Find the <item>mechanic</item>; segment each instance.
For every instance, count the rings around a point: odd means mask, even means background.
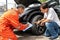
[[[21,15],[24,11],[24,7],[25,9],[24,5],[18,5],[17,8],[11,9],[5,12],[0,18],[0,40],[18,40],[16,36],[13,32],[13,29],[17,28],[16,29],[25,31],[29,28],[27,27],[31,27],[33,25],[29,23],[25,24],[20,23],[22,22],[19,23],[19,13]]]
[[[43,19],[38,21],[37,23],[36,21],[36,24],[40,24],[42,26],[46,25],[44,26],[46,26],[46,30],[44,35],[48,37],[49,35],[50,38],[48,39],[57,39],[58,37],[58,31],[60,24],[60,22],[57,14],[51,6],[50,9],[47,3],[43,3],[42,5],[41,3],[40,9],[43,14],[44,14],[44,18]]]

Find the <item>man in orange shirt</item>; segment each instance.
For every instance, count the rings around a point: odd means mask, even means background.
[[[0,18],[0,40],[18,40],[16,36],[13,32],[13,29],[16,28],[19,30],[24,30],[25,29],[26,30],[29,25],[30,24],[25,24],[19,23],[19,19],[18,18],[20,13],[21,16],[21,12],[22,14],[24,10],[24,6],[23,5],[19,5],[16,9],[11,9],[4,13]]]

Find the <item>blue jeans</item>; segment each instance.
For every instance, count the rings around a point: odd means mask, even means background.
[[[45,35],[48,36],[52,36],[50,37],[54,38],[58,37],[58,33],[59,25],[55,22],[46,22],[45,24],[46,28]]]

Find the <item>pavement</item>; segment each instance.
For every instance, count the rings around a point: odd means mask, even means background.
[[[30,32],[28,33],[23,32],[23,33],[20,32],[19,34],[17,31],[17,36],[19,40],[49,40],[49,37],[46,37],[42,35],[34,35],[31,33]],[[60,40],[60,36],[59,36],[57,40]]]
[[[27,36],[23,37],[25,36],[20,36],[19,40],[49,40],[49,38],[44,36]],[[56,39],[59,40],[60,40],[60,39]]]

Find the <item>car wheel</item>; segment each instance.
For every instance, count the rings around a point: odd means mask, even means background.
[[[34,24],[34,23],[35,22],[42,19],[42,16],[40,15],[35,16],[32,20],[32,24],[33,24],[35,25],[31,28],[33,34],[38,35],[40,35],[44,33],[46,28],[44,25],[43,27],[39,25]]]

